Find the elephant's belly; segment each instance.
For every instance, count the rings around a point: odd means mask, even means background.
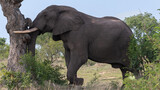
[[[89,54],[88,52],[89,59],[90,59],[97,62],[106,63],[120,63],[123,57],[122,55],[123,51],[124,50],[122,50],[116,45],[110,45],[110,46],[105,44],[101,44],[97,45],[98,44],[94,45],[93,45],[89,47]]]

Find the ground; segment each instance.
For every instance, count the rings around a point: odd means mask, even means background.
[[[115,90],[119,89],[121,87],[122,83],[122,78],[121,71],[119,69],[115,69],[110,66],[112,65],[101,63],[95,63],[95,64],[91,66],[87,65],[83,65],[79,70],[77,75],[78,75],[79,78],[84,78],[84,81],[83,88],[88,88],[92,87],[92,90],[96,90],[96,89],[103,90],[107,88],[107,89],[112,90],[113,90],[114,87],[115,89]],[[62,71],[60,72],[66,76],[66,70],[67,72],[65,64],[64,59],[63,60],[59,60],[53,63],[55,64],[64,68],[64,69],[60,70]],[[7,60],[3,61],[0,61],[0,63],[4,63],[7,64]],[[78,90],[80,89],[75,89]],[[57,90],[59,90],[58,88]],[[93,88],[94,86],[94,89]]]
[[[110,64],[99,63],[95,63],[97,64],[91,66],[87,65],[83,65],[79,70],[77,75],[78,75],[79,78],[84,78],[84,82],[83,86],[85,87],[90,86],[108,86],[110,84],[115,84],[118,86],[116,87],[121,87],[123,81],[122,80],[122,75],[120,69],[118,69],[112,68]],[[64,64],[63,60],[61,61],[62,60],[58,61],[62,63],[59,63],[60,65],[61,66],[65,68],[65,69],[61,71],[64,75],[66,75],[66,71],[67,71],[65,66],[63,66]]]

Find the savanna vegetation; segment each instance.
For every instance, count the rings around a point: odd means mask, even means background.
[[[160,78],[159,74],[160,70],[160,32],[160,25],[156,18],[149,13],[143,13],[145,14],[140,14],[130,17],[126,18],[125,21],[133,31],[134,35],[131,40],[129,49],[128,50],[129,57],[131,60],[131,67],[136,67],[136,68],[140,73],[139,80],[131,78],[133,79],[126,78],[124,82],[126,84],[125,87],[126,90],[130,89],[133,90],[144,90],[142,89],[149,90],[156,90],[160,89]],[[130,76],[132,76],[132,74],[127,74]]]
[[[128,54],[131,61],[130,68],[136,68],[140,73],[139,79],[135,79],[131,72],[127,74],[128,78],[126,78],[122,83],[122,78],[120,70],[111,68],[111,66],[106,64],[99,64],[89,60],[78,72],[78,76],[85,78],[84,87],[74,87],[76,89],[88,88],[87,89],[95,90],[99,89],[100,90],[110,89],[111,90],[116,89],[114,90],[120,89],[123,82],[125,85],[124,90],[160,90],[160,24],[158,20],[153,16],[149,13],[142,13],[137,15],[129,17],[124,20],[133,31],[134,35],[131,39],[130,45],[128,49]],[[64,59],[64,49],[61,41],[57,42],[53,41],[50,34],[46,33],[46,34],[39,36],[36,43],[36,56],[34,57],[30,54],[26,54],[20,57],[22,61],[18,63],[25,66],[25,72],[15,72],[8,70],[6,66],[7,64],[7,59],[9,51],[9,45],[5,43],[6,39],[0,37],[0,64],[1,62],[0,69],[0,88],[7,88],[11,90],[14,89],[34,89],[51,90],[55,88],[60,89],[68,89],[73,88],[67,86],[68,82],[67,83],[65,75],[66,73],[66,69]]]
[[[0,38],[0,61],[6,59],[7,59],[7,58],[9,54],[9,46],[10,45],[6,44],[6,39],[4,38]]]

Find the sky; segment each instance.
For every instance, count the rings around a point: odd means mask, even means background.
[[[158,21],[160,18],[160,11],[156,10],[159,9],[160,9],[160,0],[23,0],[22,5],[20,9],[22,13],[26,18],[28,17],[34,20],[34,19],[38,13],[47,7],[51,5],[63,5],[72,7],[82,12],[96,17],[113,16],[121,19],[122,20],[126,19],[125,18],[125,17],[129,17],[135,15],[146,12],[150,13],[157,18]],[[3,16],[3,13],[0,6],[0,35],[1,39],[3,37],[7,39],[7,43],[9,44],[9,36],[7,32],[5,27],[7,22],[6,17]]]

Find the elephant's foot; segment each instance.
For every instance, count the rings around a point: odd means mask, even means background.
[[[74,84],[77,85],[83,85],[84,79],[82,78],[76,78]]]
[[[71,84],[76,85],[83,85],[84,79],[82,78],[75,78],[72,84],[71,82],[70,85],[73,85]]]

